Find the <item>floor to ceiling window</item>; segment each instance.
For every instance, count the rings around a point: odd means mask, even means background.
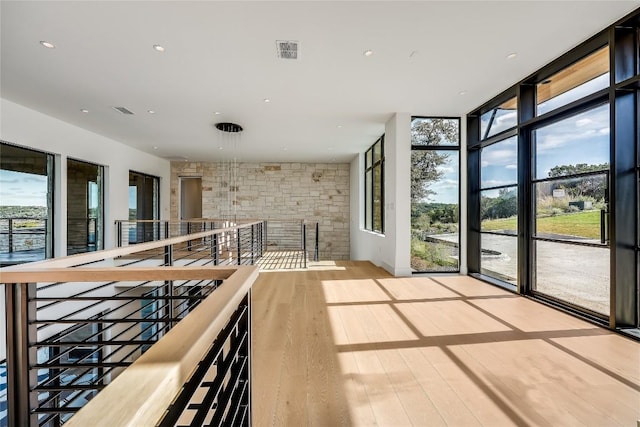
[[[459,271],[459,199],[459,170],[460,120],[456,118],[413,117],[411,124],[411,267],[414,272],[452,272]]]
[[[99,165],[67,158],[67,255],[99,250],[103,248],[104,228],[103,224],[104,218],[103,190],[104,176],[104,167]]]
[[[609,105],[605,104],[533,130],[533,145],[532,192],[534,199],[533,251],[535,264],[533,290],[588,309],[597,313],[609,316],[610,271],[607,222],[610,155],[609,120]]]
[[[54,159],[53,155],[24,148],[2,142],[0,148],[0,267],[45,259],[53,256],[53,220],[53,195]]]
[[[129,204],[129,220],[133,221],[156,220],[160,219],[159,196],[159,178],[154,176],[132,171],[129,171],[129,186],[128,190]],[[138,243],[152,241],[159,238],[159,224],[155,224],[150,222],[139,222],[128,229],[128,243]]]
[[[514,284],[513,289],[621,329],[638,328],[640,316],[639,291],[640,211],[640,141],[638,120],[640,107],[638,92],[640,85],[640,9],[618,23],[603,31],[475,110],[467,116],[469,209],[468,216],[468,254],[469,272],[483,278]]]

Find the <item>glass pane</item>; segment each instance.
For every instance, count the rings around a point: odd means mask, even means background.
[[[514,97],[495,108],[482,114],[480,121],[481,133],[480,138],[485,139],[499,133],[509,129],[515,127],[517,123],[517,98]]]
[[[373,170],[368,170],[365,175],[365,229],[372,230],[373,221],[372,208],[373,202],[372,198],[373,192]]]
[[[370,149],[366,152],[365,157],[365,169],[370,168],[373,162],[372,161],[373,150],[371,149]]]
[[[419,146],[435,146],[442,145],[455,146],[459,145],[459,119],[435,118],[413,118],[411,124],[411,144]]]
[[[603,226],[607,222],[604,213],[606,209],[605,195],[607,190],[607,174],[598,174],[569,179],[562,179],[544,182],[535,184],[536,202],[536,213],[535,230],[536,236],[541,237],[592,243],[600,243],[605,241],[606,231]]]
[[[159,220],[159,178],[135,172],[130,171],[128,192],[129,202],[129,220]],[[160,235],[160,225],[146,222],[139,223],[131,223],[127,229],[123,231],[123,241],[127,241],[124,236],[128,236],[128,243],[139,243],[158,239]]]
[[[481,188],[485,188],[494,187],[517,183],[518,175],[517,163],[518,165],[517,136],[514,136],[481,149]]]
[[[103,216],[102,195],[102,167],[91,163],[68,159],[67,164],[67,254],[83,253],[102,249],[102,220]]]
[[[373,230],[379,232],[383,232],[382,221],[382,202],[383,204],[382,195],[382,167],[379,163],[373,170],[374,175],[373,198]]]
[[[601,106],[538,129],[534,131],[535,169],[535,178],[540,179],[570,175],[576,173],[600,170],[605,170],[609,168],[609,104]]]
[[[52,253],[52,218],[53,164],[51,155],[2,143],[0,149],[0,267],[41,260],[50,257]]]
[[[540,292],[608,316],[609,312],[610,254],[609,249],[605,247],[601,248],[542,241],[535,241],[536,255],[536,280],[535,289]]]
[[[517,216],[518,212],[517,199],[517,186],[500,189],[481,191],[481,231],[488,231],[508,234],[517,235]]]
[[[411,266],[416,271],[458,271],[459,249],[459,207],[458,203],[459,193],[459,153],[450,151],[431,151],[413,150],[412,154],[411,185],[411,225],[412,231],[411,254]]]
[[[561,71],[553,75],[536,86],[537,114],[540,115],[570,103],[605,88],[609,86],[609,50],[607,46]]]
[[[373,149],[373,163],[377,162],[381,159],[382,155],[382,139],[380,140],[374,144]]]
[[[488,276],[504,281],[517,284],[517,259],[518,243],[516,237],[490,234],[481,234],[481,273]]]
[[[8,426],[8,414],[7,410],[8,406],[7,385],[7,367],[6,360],[2,360],[0,363],[0,427],[4,427]]]
[[[7,343],[6,330],[6,316],[2,315],[0,318],[0,427],[4,427],[8,426],[8,415],[7,411],[8,405],[7,387],[8,383],[6,356]],[[4,284],[0,284],[0,312],[6,313],[5,294],[6,289]]]

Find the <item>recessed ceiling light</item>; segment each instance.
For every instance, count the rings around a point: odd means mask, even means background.
[[[517,53],[514,52],[509,54],[505,57],[508,59],[513,59],[517,57]]]
[[[153,149],[156,150],[158,149],[158,146],[153,146]]]
[[[155,114],[155,111],[153,110],[147,110],[149,114]]]
[[[166,49],[162,46],[158,44],[154,44],[156,45],[153,45],[153,49],[159,52],[164,52],[165,50]]]
[[[364,56],[369,57],[373,55],[373,51],[371,50],[365,50],[363,53]]]
[[[287,147],[283,147],[283,151],[287,151],[289,149]]]
[[[337,125],[337,128],[341,128],[344,126],[341,125]]]
[[[221,146],[218,147],[219,150],[223,150],[223,147]]]
[[[89,111],[88,109],[84,109],[84,108],[80,110],[82,113],[88,113]]]
[[[218,115],[220,115],[222,113],[217,111],[213,114]]]
[[[459,93],[460,96],[463,96],[467,94],[467,91],[465,90],[461,91]]]
[[[49,49],[51,49],[55,48],[55,45],[49,42],[45,41],[40,41],[40,44],[45,47]]]
[[[264,103],[269,103],[272,101],[270,99],[266,98],[262,101],[264,101]]]

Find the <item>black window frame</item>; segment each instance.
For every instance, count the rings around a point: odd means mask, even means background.
[[[536,298],[599,324],[640,338],[640,224],[640,112],[640,8],[627,15],[472,111],[467,116],[467,150],[468,168],[467,257],[469,274],[501,287],[505,285],[480,274],[480,148],[510,134],[518,135],[518,286],[513,291]],[[610,247],[610,312],[604,317],[564,301],[545,298],[531,289],[535,279],[533,264],[535,257],[534,212],[528,207],[534,204],[533,171],[533,139],[535,130],[597,106],[607,102],[610,107],[610,179],[608,191],[609,217],[605,224],[609,231]],[[536,86],[547,78],[579,61],[607,45],[609,46],[609,86],[541,114],[537,112]],[[481,115],[514,95],[518,96],[517,126],[513,129],[483,140],[480,135]]]
[[[364,200],[365,209],[364,210],[364,229],[375,233],[384,234],[385,228],[385,218],[384,214],[385,200],[385,170],[384,166],[385,160],[385,154],[384,145],[385,135],[383,134],[364,154],[365,163],[364,166],[364,191],[365,195]],[[376,169],[380,169],[380,204],[379,208],[380,220],[380,229],[376,229],[375,218],[375,192],[376,184],[375,179],[376,173]],[[377,144],[380,144],[380,158],[374,161],[374,153]],[[367,194],[369,190],[366,185],[367,181],[367,174],[371,171],[371,185],[370,189],[371,193]],[[370,201],[369,205],[366,200]],[[368,221],[370,215],[370,223]]]
[[[411,142],[410,148],[411,152],[416,151],[450,151],[457,152],[458,156],[458,229],[458,239],[457,243],[459,254],[461,249],[461,231],[460,227],[461,221],[461,209],[460,211],[462,197],[461,190],[461,186],[462,178],[461,174],[462,160],[461,156],[462,140],[462,122],[460,117],[446,116],[429,116],[413,115],[411,118],[411,123],[417,119],[430,119],[435,120],[439,119],[446,120],[454,120],[458,122],[458,135],[457,145],[447,144],[435,145],[413,144]],[[453,273],[460,272],[460,258],[459,256],[456,270],[445,270],[447,271],[434,270],[416,271],[417,274],[426,273]]]

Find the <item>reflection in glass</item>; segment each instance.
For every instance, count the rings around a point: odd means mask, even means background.
[[[67,255],[99,250],[103,248],[103,209],[102,202],[103,180],[103,167],[98,165],[71,159],[67,159]]]
[[[596,174],[567,179],[561,179],[543,182],[535,184],[536,208],[535,235],[539,237],[594,243],[598,243],[607,241],[605,225],[606,221],[605,213],[607,208],[605,200],[607,189],[607,174]]]
[[[369,148],[365,154],[365,229],[380,233],[384,233],[384,181],[384,134]]]
[[[372,202],[373,190],[373,170],[368,170],[365,174],[365,229],[372,230],[373,218],[372,210],[371,208],[373,204]]]
[[[500,141],[481,149],[481,188],[487,188],[513,184],[517,184],[517,175],[518,171],[517,166],[518,161],[517,140],[516,136]]]
[[[130,171],[128,192],[129,198],[129,220],[159,220],[159,178],[141,173]],[[129,229],[129,243],[139,243],[149,241],[157,240],[160,235],[159,224],[147,222],[139,222]]]
[[[517,283],[517,249],[518,244],[516,236],[488,234],[481,234],[481,273],[488,276],[513,284]]]
[[[517,98],[513,97],[502,104],[482,114],[480,120],[480,138],[485,139],[516,126],[517,122]]]
[[[411,228],[412,232],[411,249],[411,265],[414,271],[458,271],[459,251],[459,151],[425,150],[412,150],[411,157],[412,166],[411,175]]]
[[[536,85],[537,114],[540,115],[570,103],[605,88],[609,86],[609,48],[606,46],[587,57],[555,74]]]
[[[513,186],[500,189],[481,191],[481,208],[480,212],[481,218],[481,231],[488,231],[516,235],[517,233],[517,216],[518,212],[517,199],[517,187]]]
[[[374,176],[373,201],[373,230],[381,232],[383,228],[382,225],[382,168],[379,166],[373,168]]]
[[[555,177],[590,171],[605,170],[609,168],[609,104],[603,105],[552,124],[538,129],[534,131],[535,167],[535,179],[543,179],[549,177]]]
[[[414,117],[411,122],[411,144],[418,146],[436,146],[440,145],[453,146],[459,145],[460,138],[459,123],[459,119],[443,118],[432,118]]]
[[[543,241],[535,241],[536,255],[536,277],[535,290],[562,300],[608,316],[610,299],[610,250],[606,247],[592,247]]]
[[[374,164],[382,159],[382,145],[381,141],[379,141],[374,144],[373,149],[373,162]]]

